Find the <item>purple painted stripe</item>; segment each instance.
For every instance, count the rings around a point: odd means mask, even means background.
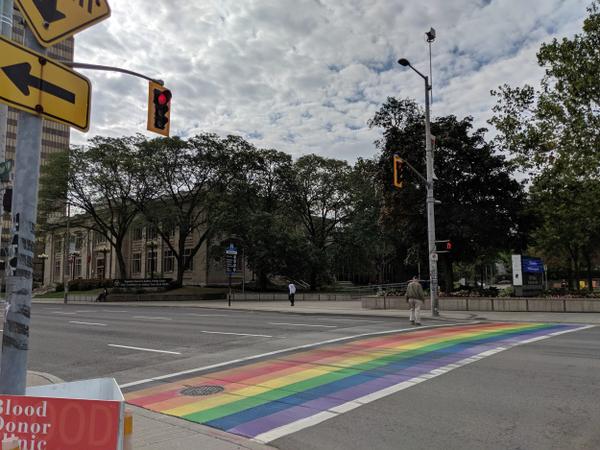
[[[399,384],[410,379],[424,375],[436,369],[497,348],[518,343],[531,338],[547,335],[547,329],[528,334],[519,338],[510,338],[467,348],[444,357],[428,361],[405,369],[401,369],[400,372],[373,378],[373,380],[354,387],[339,391],[318,399],[311,400],[301,405],[295,405],[283,411],[267,416],[246,422],[228,430],[229,432],[248,437],[254,437],[271,430],[314,415],[365,396]]]

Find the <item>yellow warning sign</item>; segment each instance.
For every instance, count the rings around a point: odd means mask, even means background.
[[[84,131],[88,131],[89,125],[91,94],[91,83],[87,78],[73,71],[67,67],[29,49],[4,38],[0,36],[0,53],[3,57],[0,61],[0,101],[16,108],[35,114],[41,115],[49,119],[64,123]]]
[[[53,45],[109,17],[111,12],[107,0],[15,0],[18,6],[40,44],[46,47]]]

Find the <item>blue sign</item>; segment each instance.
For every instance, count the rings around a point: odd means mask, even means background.
[[[522,257],[522,271],[525,273],[544,273],[544,268],[543,261],[539,258]]]

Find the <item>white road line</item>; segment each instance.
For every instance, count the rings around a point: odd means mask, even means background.
[[[127,313],[130,311],[124,310],[116,310],[106,309],[101,310],[104,312],[122,313]]]
[[[312,348],[328,344],[346,341],[363,337],[383,335],[412,330],[416,329],[413,327],[402,328],[379,332],[365,333],[356,335],[337,338],[283,349],[237,359],[215,364],[182,371],[146,379],[136,381],[120,385],[120,388],[126,388],[183,375],[191,374],[203,371],[210,370],[230,365],[254,360],[293,351]],[[440,324],[440,325],[421,326],[419,329],[426,329],[456,326],[458,324]],[[469,322],[472,324],[481,323],[480,320],[475,322]]]
[[[133,316],[133,319],[153,320],[168,320],[168,321],[172,320],[172,318],[156,316]]]
[[[204,314],[190,313],[186,313],[188,314],[183,314],[186,315],[200,317],[226,317],[230,315],[226,314]]]
[[[80,310],[74,311],[77,313],[96,313],[101,311],[97,310],[90,309],[88,310]]]
[[[101,323],[90,322],[78,321],[69,321],[69,323],[81,325],[100,326],[107,326],[107,324]]]
[[[312,327],[333,328],[337,328],[337,326],[329,325],[309,324],[299,323],[295,323],[275,322],[269,322],[270,325],[278,325],[297,326]]]
[[[226,332],[206,331],[200,331],[200,333],[210,334],[229,335],[243,336],[258,337],[262,337],[271,338],[274,336],[269,335],[249,334],[238,333]]]
[[[68,315],[75,315],[78,313],[74,312],[53,312],[53,314]]]
[[[109,347],[111,347],[129,349],[143,351],[161,353],[177,355],[179,355],[182,353],[178,352],[169,351],[153,349],[122,345],[112,344],[108,344]]]

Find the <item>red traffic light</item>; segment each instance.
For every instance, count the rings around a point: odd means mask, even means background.
[[[451,241],[448,241],[446,244],[446,250],[448,250],[448,251],[452,250],[453,245]]]
[[[165,105],[169,100],[167,96],[164,92],[163,92],[158,95],[157,101],[159,105]]]

